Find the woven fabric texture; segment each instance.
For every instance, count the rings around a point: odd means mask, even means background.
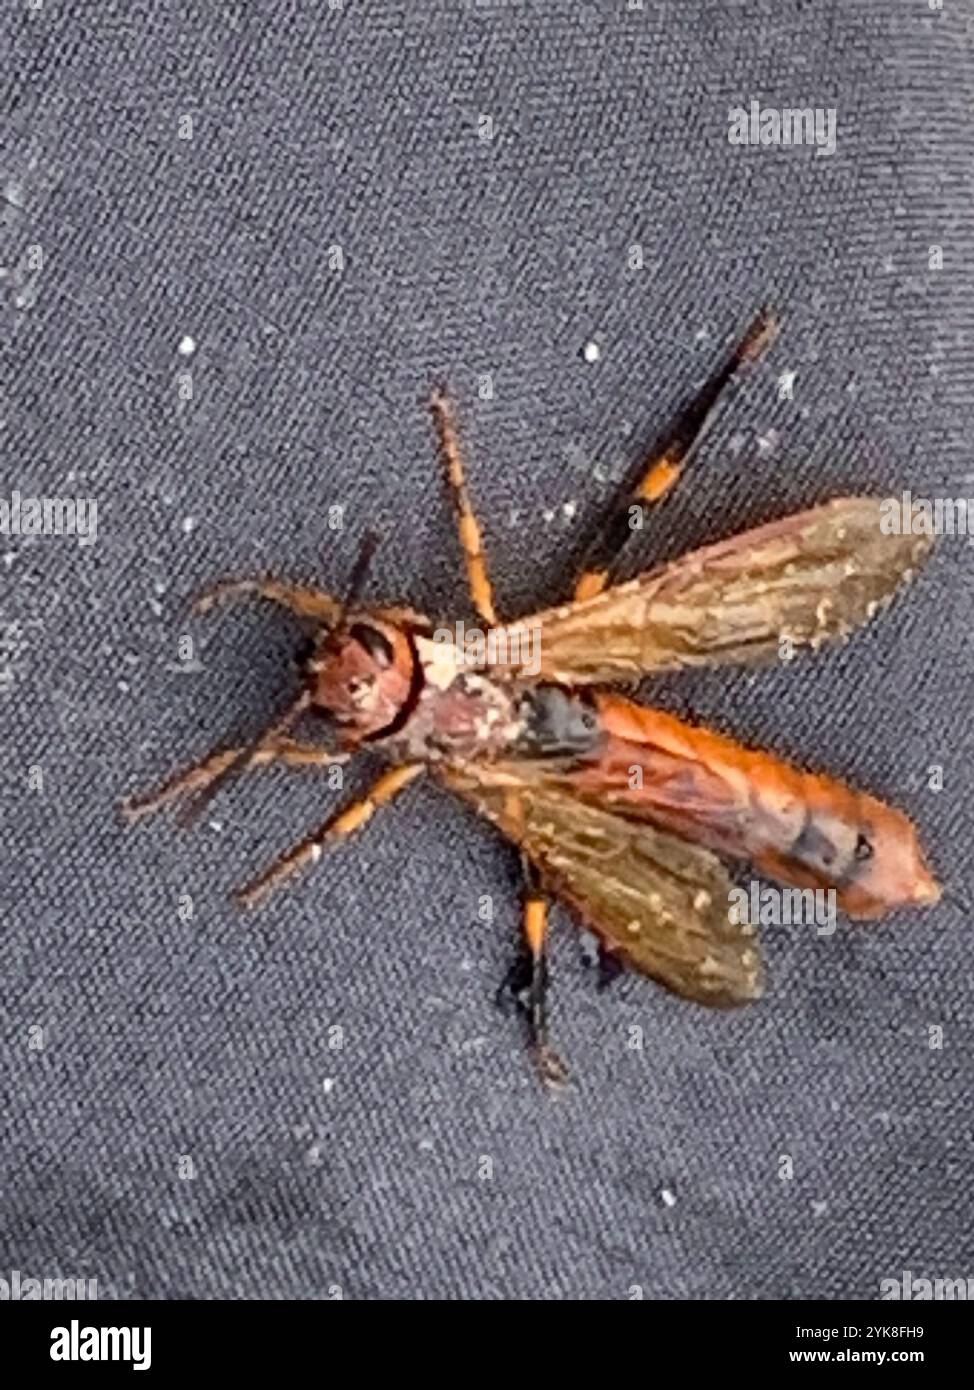
[[[862,785],[910,812],[951,895],[938,909],[820,936],[806,926],[766,928],[770,992],[747,1011],[711,1015],[630,974],[597,993],[584,936],[559,912],[552,954],[552,1029],[575,1083],[555,1102],[537,1086],[517,1027],[492,1002],[518,933],[518,856],[467,810],[423,784],[253,918],[236,914],[226,895],[369,779],[368,759],[336,791],[319,772],[255,771],[224,792],[192,835],[163,818],[126,830],[117,798],[234,735],[252,735],[293,687],[296,623],[257,604],[194,620],[187,598],[215,576],[273,573],[341,588],[367,529],[381,536],[367,591],[443,617],[471,617],[426,401],[436,380],[453,390],[502,612],[526,614],[569,593],[577,561],[617,479],[708,376],[763,302],[782,312],[782,338],[726,402],[690,479],[646,532],[631,568],[846,492],[974,496],[973,29],[969,2],[655,0],[158,4],[128,0],[83,5],[8,3],[0,19],[0,496],[96,499],[96,537],[0,535],[3,874],[0,1275],[96,1277],[101,1298],[877,1298],[881,1278],[973,1276],[969,848],[974,838],[970,542],[945,536],[927,570],[881,620],[844,647],[762,673],[702,673],[647,685],[643,698]],[[731,143],[728,111],[751,105],[836,111],[835,150]]]

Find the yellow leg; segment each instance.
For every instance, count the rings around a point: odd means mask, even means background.
[[[227,597],[249,595],[267,599],[290,609],[301,617],[331,626],[340,618],[341,606],[337,600],[316,588],[268,579],[227,579],[219,581],[203,590],[193,602],[195,612],[205,613]]]
[[[546,898],[530,894],[525,897],[523,907],[523,932],[526,945],[533,961],[541,960],[545,952],[548,929],[548,902]]]
[[[127,798],[120,805],[127,820],[133,821],[149,814],[186,793],[197,791],[205,787],[222,774],[239,756],[242,750],[236,748],[216,752],[197,763],[175,774],[156,789],[148,793]],[[281,739],[261,749],[254,756],[252,765],[267,765],[277,761],[292,767],[307,766],[325,766],[346,762],[351,754],[338,754],[289,739]]]
[[[779,321],[771,311],[765,310],[758,315],[719,373],[705,386],[697,398],[685,412],[667,443],[640,468],[635,478],[627,480],[611,509],[605,524],[590,547],[574,592],[575,601],[582,601],[601,592],[611,580],[613,569],[632,532],[632,520],[636,513],[645,513],[668,496],[682,475],[692,455],[700,446],[717,416],[718,404],[728,383],[748,364],[758,359],[776,339]]]
[[[497,620],[479,525],[475,516],[466,483],[465,472],[451,403],[445,393],[436,389],[430,399],[456,510],[460,542],[463,550],[471,596],[476,612],[490,625],[497,625]]]
[[[548,1041],[547,994],[548,988],[547,941],[549,918],[549,900],[536,885],[536,881],[529,880],[523,901],[523,935],[530,967],[529,985],[525,1007],[532,1055],[542,1080],[550,1088],[560,1088],[568,1079],[569,1075],[567,1067]]]
[[[512,1002],[524,1021],[531,1055],[541,1079],[550,1088],[557,1089],[569,1079],[569,1071],[548,1040],[547,996],[548,984],[547,947],[550,901],[539,873],[527,856],[522,853],[522,864],[525,884],[522,899],[522,932],[520,948],[498,991],[498,1003]]]
[[[278,858],[269,868],[233,895],[238,905],[249,908],[255,905],[276,886],[297,872],[320,859],[326,844],[331,840],[345,838],[365,826],[380,806],[387,804],[402,790],[425,770],[425,763],[403,765],[389,769],[374,784],[366,796],[331,818],[297,845]]]

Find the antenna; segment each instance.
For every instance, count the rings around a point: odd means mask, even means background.
[[[291,704],[269,725],[256,736],[199,794],[185,805],[176,818],[176,823],[184,829],[191,826],[219,792],[232,780],[248,768],[260,752],[292,727],[313,701],[311,687],[305,687]],[[333,633],[340,630],[347,614],[358,598],[378,543],[378,536],[373,532],[368,532],[363,540],[347,586],[344,599],[332,629]]]
[[[346,590],[339,615],[333,630],[340,628],[349,610],[356,602],[363,586],[369,567],[378,545],[378,537],[375,532],[368,531],[363,539]]]

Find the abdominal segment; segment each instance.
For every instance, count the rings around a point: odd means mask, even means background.
[[[584,796],[681,835],[725,857],[750,862],[760,874],[803,888],[835,889],[837,905],[854,918],[874,918],[903,905],[937,902],[941,892],[925,863],[914,828],[904,814],[833,779],[800,770],[764,752],[749,750],[722,736],[684,723],[672,716],[612,695],[594,696],[603,738],[596,750],[566,774],[567,781]]]

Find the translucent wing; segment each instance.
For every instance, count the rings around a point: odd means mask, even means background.
[[[720,861],[708,851],[648,825],[582,802],[561,788],[526,774],[516,763],[457,765],[438,770],[439,780],[473,804],[530,857],[553,892],[580,915],[586,924],[634,967],[683,996],[708,1005],[729,1006],[749,1002],[762,994],[762,966],[752,927],[732,920],[729,895],[732,884]]]
[[[539,634],[540,664],[534,679],[582,683],[614,683],[688,666],[772,661],[779,658],[786,638],[796,647],[845,635],[871,618],[916,571],[933,543],[929,536],[889,534],[883,529],[884,504],[881,498],[841,498],[688,554],[669,565],[609,589],[586,601],[551,609],[512,625],[506,633]]]

